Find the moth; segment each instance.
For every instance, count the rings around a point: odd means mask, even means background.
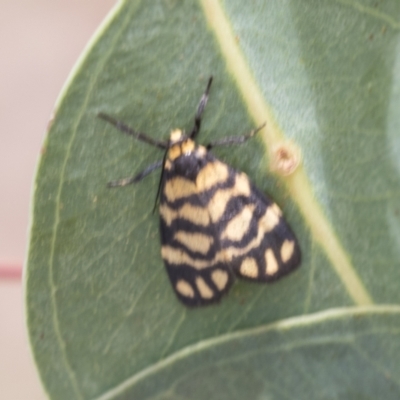
[[[210,151],[215,146],[242,144],[260,130],[262,126],[243,136],[227,137],[204,146],[195,144],[195,140],[200,131],[202,117],[208,98],[213,78],[210,77],[205,91],[200,100],[191,131],[187,134],[179,129],[173,130],[168,141],[157,140],[135,130],[105,113],[98,113],[99,117],[133,138],[164,150],[164,158],[152,164],[136,176],[109,182],[108,187],[120,187],[138,182],[153,171],[162,167],[156,201],[159,197],[161,253],[172,287],[179,300],[187,306],[204,306],[218,302],[230,289],[236,278],[257,282],[273,282],[296,269],[301,263],[301,253],[298,241],[284,218],[278,205],[258,190],[250,181],[247,175],[234,169],[214,156]]]

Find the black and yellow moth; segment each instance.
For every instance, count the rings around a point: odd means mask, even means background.
[[[263,194],[252,184],[246,174],[235,170],[213,156],[209,150],[216,146],[242,143],[255,134],[261,127],[244,136],[230,137],[211,143],[206,146],[198,145],[194,141],[200,130],[202,115],[207,102],[212,79],[211,77],[198,107],[193,128],[187,136],[181,129],[173,130],[168,141],[159,141],[132,129],[123,123],[104,113],[99,113],[100,117],[134,138],[160,148],[165,151],[163,160],[156,162],[134,177],[110,182],[109,187],[125,186],[139,181],[157,168],[162,167],[160,181],[156,201],[160,195],[159,212],[160,216],[161,254],[173,288],[178,298],[187,306],[203,306],[218,302],[230,289],[236,277],[256,282],[272,282],[293,271],[300,264],[301,254],[298,242],[290,227],[284,219],[279,206]]]

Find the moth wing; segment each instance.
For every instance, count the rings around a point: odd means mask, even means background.
[[[193,199],[184,198],[184,201],[168,202],[166,198],[162,195],[160,209],[160,228],[162,248],[162,256],[173,288],[178,298],[187,306],[203,306],[218,302],[230,289],[234,281],[234,275],[229,265],[216,260],[221,248],[217,231],[210,218],[208,206],[209,195],[199,192]],[[184,188],[179,188],[184,192],[191,191]]]
[[[231,217],[229,221],[222,229],[220,234],[222,246],[226,253],[226,258],[231,260],[231,266],[238,277],[244,279],[261,282],[272,282],[295,270],[301,263],[301,254],[298,242],[290,227],[282,216],[282,212],[278,206],[251,184],[251,193],[249,197],[237,197],[231,200],[227,212]]]

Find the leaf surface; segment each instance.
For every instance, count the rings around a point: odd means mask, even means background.
[[[193,1],[159,0],[120,2],[82,57],[60,98],[44,147],[36,178],[30,244],[26,277],[27,319],[33,353],[47,392],[54,399],[89,399],[120,391],[125,383],[134,382],[128,393],[147,393],[135,377],[187,351],[188,364],[167,365],[150,379],[160,398],[175,398],[167,380],[180,387],[179,370],[196,361],[203,380],[214,374],[208,363],[210,349],[227,362],[233,377],[240,375],[240,363],[231,362],[236,343],[230,344],[231,355],[217,340],[241,335],[238,359],[252,346],[252,330],[261,329],[262,348],[270,348],[271,328],[291,318],[314,313],[320,316],[329,309],[342,307],[343,316],[330,323],[323,318],[309,328],[310,344],[329,328],[337,341],[346,336],[346,323],[357,318],[357,307],[399,303],[400,253],[400,143],[399,26],[400,6],[398,2],[302,1]],[[160,255],[158,216],[152,212],[159,176],[155,172],[137,185],[112,190],[105,187],[108,181],[134,175],[163,156],[159,150],[128,138],[95,116],[103,111],[156,138],[167,138],[171,128],[191,129],[196,108],[210,74],[215,77],[198,142],[205,143],[225,136],[242,134],[267,121],[265,133],[239,147],[215,149],[214,155],[249,175],[258,188],[276,200],[299,239],[303,255],[302,268],[274,285],[258,285],[239,281],[218,306],[190,310],[178,303],[170,286]],[[288,139],[301,150],[302,162],[293,174],[285,178],[269,173],[272,149]],[[282,387],[281,393],[262,385],[262,392],[249,390],[249,398],[269,397],[290,398],[297,379],[293,364],[274,384]],[[363,317],[369,325],[388,330],[397,317],[376,306],[365,309]],[[291,359],[320,388],[329,375],[307,372],[306,354],[295,358]],[[388,334],[381,365],[389,365],[399,354],[394,342],[396,335]],[[249,358],[249,376],[257,364],[266,375],[280,360],[266,366],[262,355]],[[284,339],[287,346],[308,333],[296,324]],[[327,398],[348,398],[339,390],[343,382],[339,379],[326,389]],[[324,351],[334,355],[337,347],[334,342],[325,344]],[[358,390],[358,380],[346,382],[346,390]],[[229,386],[234,394],[240,379],[231,379]],[[361,360],[352,347],[350,356],[358,366]],[[367,344],[379,343],[379,335],[372,334]],[[331,368],[329,358],[320,360],[322,368]],[[209,390],[217,390],[218,382],[213,380]]]

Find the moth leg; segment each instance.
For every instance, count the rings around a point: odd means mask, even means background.
[[[160,160],[150,165],[134,177],[126,178],[114,181],[110,181],[107,185],[107,187],[113,188],[114,187],[121,187],[129,185],[138,182],[144,178],[156,169],[160,167],[164,161]]]
[[[189,138],[194,139],[196,137],[200,130],[201,124],[201,118],[208,100],[209,92],[213,79],[212,75],[209,79],[206,89],[200,100],[196,114],[195,119],[194,125],[190,133]]]
[[[159,196],[160,196],[163,180],[164,179],[165,165],[168,153],[168,150],[166,150],[163,158],[161,161],[162,169],[160,176],[160,178],[156,196],[154,205],[153,209],[153,213],[155,212],[157,205]]]
[[[210,143],[206,146],[207,150],[209,150],[214,147],[219,146],[226,146],[240,144],[244,143],[246,141],[251,138],[264,127],[265,127],[266,123],[263,124],[249,133],[245,135],[241,136],[226,137],[216,141]]]
[[[134,131],[134,130],[122,122],[100,111],[97,116],[102,119],[116,127],[117,129],[126,134],[133,137],[138,140],[154,146],[163,149],[168,149],[168,143],[164,141],[160,141],[152,138],[143,133]]]

